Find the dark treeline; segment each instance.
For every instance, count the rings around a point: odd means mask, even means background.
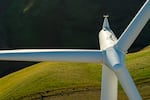
[[[117,0],[0,0],[0,48],[3,49],[29,48],[82,48],[99,49],[98,38],[98,32],[100,31],[103,20],[103,14],[109,14],[110,18],[109,19],[110,24],[112,29],[118,38],[120,36],[131,20],[145,1],[141,0],[123,0],[125,1]],[[136,40],[134,44],[129,51],[133,51],[138,50],[150,44],[150,33],[149,35],[150,29],[150,23],[148,23],[141,33],[137,40]],[[12,62],[0,62],[0,68],[1,72],[0,73],[1,76],[9,73],[34,63],[20,62],[16,62],[12,64]]]

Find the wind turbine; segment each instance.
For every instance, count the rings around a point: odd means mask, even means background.
[[[105,17],[102,29],[99,34],[100,46],[101,50],[91,50],[71,49],[34,49],[14,50],[1,50],[0,53],[0,60],[24,61],[53,61],[74,62],[84,62],[101,63],[103,64],[102,73],[102,85],[101,100],[117,100],[117,87],[118,82],[117,81],[118,79],[125,92],[130,100],[142,100],[142,98],[139,93],[127,69],[125,63],[125,54],[134,41],[136,39],[140,32],[148,21],[150,17],[150,1],[148,0],[145,3],[131,22],[117,41],[117,39],[114,34],[110,28],[107,16],[103,16]]]

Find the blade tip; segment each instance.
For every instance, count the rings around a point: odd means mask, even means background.
[[[110,16],[108,14],[104,14],[103,16],[104,18],[108,18]]]

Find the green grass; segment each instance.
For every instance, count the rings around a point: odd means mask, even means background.
[[[8,76],[1,78],[0,79],[0,100],[13,100],[27,98],[31,98],[40,97],[40,95],[51,95],[58,94],[63,91],[63,92],[70,91],[70,92],[75,91],[81,91],[88,87],[94,89],[92,88],[98,89],[100,88],[101,74],[101,65],[97,64],[81,63],[74,63],[54,62],[43,62],[39,63],[19,71],[8,75]],[[147,47],[147,48],[141,51],[136,53],[128,54],[126,58],[126,63],[128,67],[128,68],[132,75],[136,83],[141,94],[145,100],[147,99],[145,98],[150,98],[150,91],[149,93],[150,87],[150,66],[149,62],[150,56],[150,47]],[[119,89],[120,91],[119,96],[126,98],[123,93],[121,89]],[[126,100],[128,99],[123,99]]]
[[[98,65],[94,64],[74,63],[68,63],[48,62],[43,62],[38,64],[37,64],[20,71],[17,72],[0,79],[0,98],[6,98],[3,100],[12,99],[16,99],[20,97],[32,94],[34,94],[45,91],[58,89],[63,88],[75,88],[93,86],[95,87],[99,86],[100,74],[101,67]]]
[[[139,84],[145,82],[150,82],[150,62],[149,64],[150,60],[150,46],[146,48],[141,51],[136,53],[128,54],[126,58],[126,63],[128,67],[128,68],[137,84]]]

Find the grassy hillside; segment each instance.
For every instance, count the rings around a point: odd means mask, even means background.
[[[92,86],[97,87],[99,86],[100,72],[100,66],[93,64],[72,63],[58,63],[44,62],[32,66],[23,70],[20,71],[7,76],[1,79],[0,80],[0,86],[1,84],[0,91],[0,98],[8,98],[3,100],[5,100],[9,99],[9,100],[13,99],[17,99],[18,97],[27,96],[25,95],[35,94],[41,92],[54,90],[62,88],[76,88]]]
[[[101,65],[97,64],[82,63],[78,63],[48,62],[41,62],[41,63],[34,65],[9,75],[0,79],[0,100],[17,100],[39,98],[50,96],[66,94],[67,93],[72,93],[82,91],[82,92],[95,90],[99,91],[100,87],[101,75]],[[143,50],[139,52],[130,54],[127,55],[127,65],[139,89],[141,94],[145,100],[150,99],[150,66],[149,62],[150,56],[150,47],[148,47]],[[121,89],[119,89],[120,91],[119,95],[122,97],[126,98],[123,93]],[[91,92],[98,96],[99,96],[99,92]],[[76,100],[76,98],[75,98],[71,100]],[[90,93],[92,97],[93,94]],[[85,96],[85,98],[87,97],[89,96]],[[61,99],[57,99],[55,100],[59,100]],[[84,100],[83,97],[82,100]],[[84,93],[85,94],[88,92]]]

